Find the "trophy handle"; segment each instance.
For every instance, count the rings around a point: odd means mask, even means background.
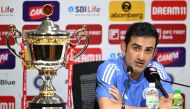
[[[20,55],[16,53],[15,49],[12,48],[10,44],[10,37],[13,36],[16,43],[17,44],[19,44],[17,40],[17,38],[21,38],[21,32],[16,29],[13,25],[10,25],[10,30],[8,32],[6,40],[6,44],[10,52],[17,57],[27,63],[28,67],[31,66],[31,62],[27,61],[25,61],[25,60],[22,56],[20,51]]]
[[[84,24],[82,28],[77,30],[74,32],[74,36],[77,40],[78,43],[76,43],[77,46],[80,42],[82,37],[77,35],[79,34],[78,33],[82,32],[85,36],[85,45],[84,46],[78,53],[74,54],[74,59],[76,59],[78,57],[85,51],[89,44],[89,36],[86,30],[87,28],[86,24],[85,26]],[[72,44],[71,43],[71,45],[72,45]]]

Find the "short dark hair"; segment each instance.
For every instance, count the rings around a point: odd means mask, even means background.
[[[145,37],[155,37],[156,41],[156,43],[155,48],[158,44],[158,33],[155,27],[151,24],[147,22],[139,22],[132,24],[128,29],[126,33],[125,38],[124,40],[127,45],[129,43],[132,36],[137,36],[142,37],[140,36]]]

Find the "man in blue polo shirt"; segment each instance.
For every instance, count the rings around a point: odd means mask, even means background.
[[[161,78],[162,79],[170,81],[170,77],[164,67],[159,63],[152,60],[154,57],[157,50],[158,38],[158,34],[156,30],[151,23],[144,22],[138,22],[140,23],[135,23],[130,26],[126,33],[125,40],[121,42],[120,47],[121,45],[121,50],[124,56],[116,59],[109,59],[99,66],[97,73],[98,86],[96,90],[96,97],[98,101],[99,107],[101,109],[121,109],[122,105],[122,102],[124,102],[124,109],[146,109],[146,101],[143,95],[143,91],[149,86],[149,82],[146,79],[144,75],[144,69],[147,67],[155,67]],[[168,94],[169,98],[164,97],[161,92],[159,92],[160,100],[159,109],[172,109],[172,102],[173,90],[170,84],[165,82],[161,81],[162,86]],[[131,65],[133,69],[133,72],[125,70]]]

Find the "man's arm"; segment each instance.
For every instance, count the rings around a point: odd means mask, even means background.
[[[122,103],[122,98],[119,93],[118,89],[116,87],[112,86],[109,90],[109,93],[114,96],[115,99],[103,97],[98,99],[99,109],[121,109]],[[134,107],[125,105],[125,109],[148,109],[144,107],[145,108],[140,107],[142,108],[138,107]]]
[[[114,100],[110,98],[103,97],[98,99],[99,108],[102,109],[121,109],[122,103],[122,98],[120,97],[118,89],[116,87],[112,86],[113,87],[109,89],[109,93],[113,95],[115,98]],[[159,109],[172,109],[172,100],[173,94],[168,94],[169,96],[169,98],[166,98],[163,96],[160,97]],[[134,107],[125,105],[125,109],[148,109],[145,107]]]
[[[120,103],[113,102],[110,98],[103,97],[98,99],[99,109],[121,109],[122,104]],[[141,107],[133,107],[125,105],[125,109],[148,109],[144,107],[139,108]]]

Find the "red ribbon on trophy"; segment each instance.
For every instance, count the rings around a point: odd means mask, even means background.
[[[26,69],[27,71],[26,66],[26,61],[23,61],[23,85],[22,89],[23,93],[22,100],[22,109],[27,109],[27,86],[26,88],[27,82],[27,77],[26,79],[27,75],[26,72],[27,74]],[[25,53],[24,47],[25,45],[25,43],[22,43],[20,44],[21,48],[21,53],[23,54],[23,58],[26,59],[26,57],[24,53]]]
[[[68,94],[67,105],[67,109],[72,109],[72,81],[73,71],[74,57],[74,53],[75,51],[74,50],[75,46],[71,46],[69,50],[67,51],[69,51],[68,64],[67,62],[68,68]]]

